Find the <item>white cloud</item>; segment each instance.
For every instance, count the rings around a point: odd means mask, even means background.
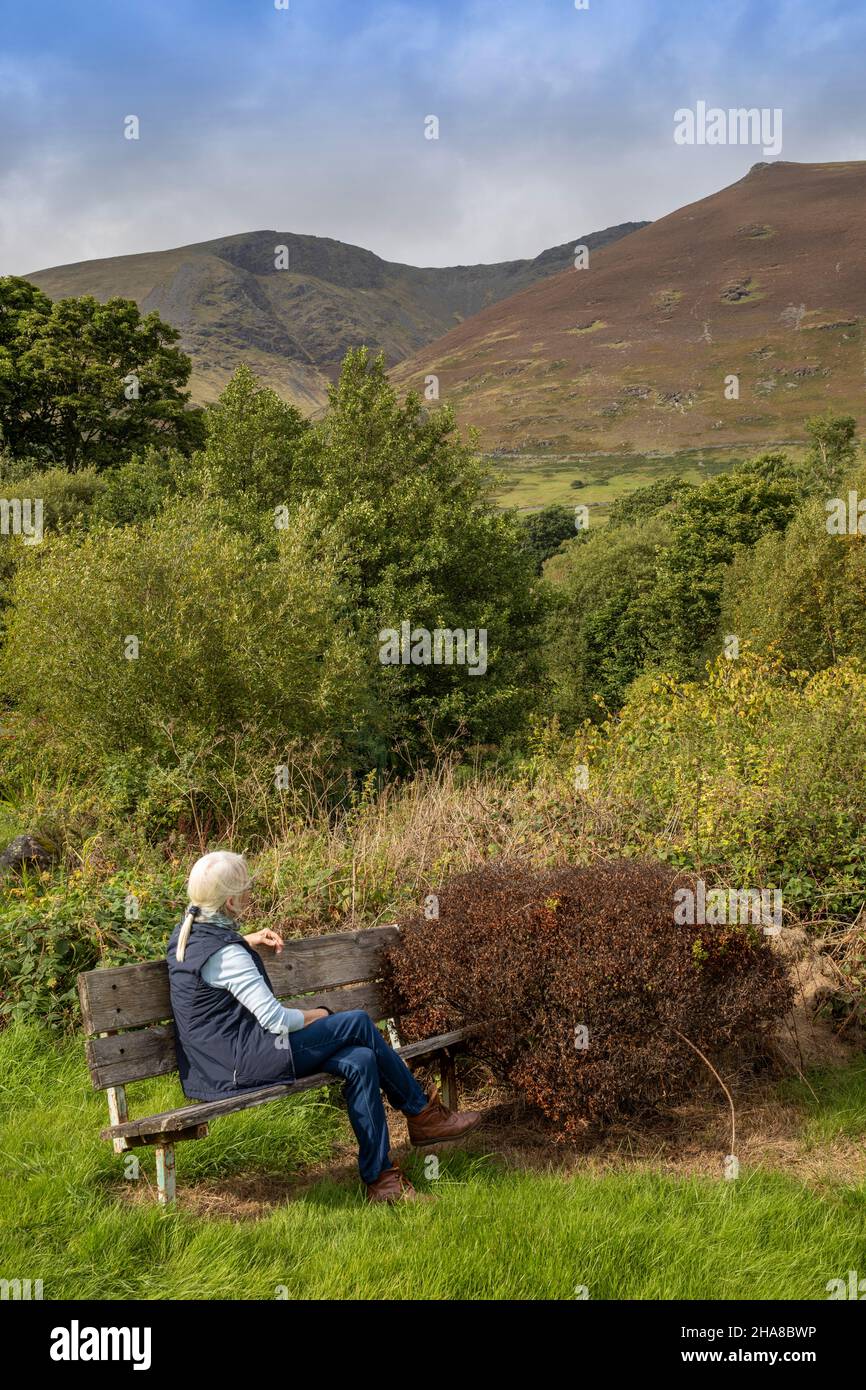
[[[760,154],[748,149],[675,147],[672,112],[702,97],[714,104],[783,106],[786,159],[859,158],[861,90],[856,41],[865,26],[830,0],[820,12],[809,0],[784,0],[770,11],[747,0],[657,7],[647,0],[593,0],[590,12],[577,12],[567,0],[467,0],[460,4],[371,3],[348,11],[329,0],[316,5],[293,1],[292,18],[260,11],[229,38],[195,7],[198,41],[172,29],[172,6],[160,6],[153,36],[140,15],[117,65],[99,71],[55,45],[54,56],[0,61],[0,273],[20,273],[65,261],[159,249],[260,227],[328,235],[413,264],[452,264],[536,254],[547,246],[628,218],[657,217],[741,177]],[[142,141],[124,142],[120,122],[130,110],[142,115]],[[423,118],[440,115],[441,139],[424,141]],[[802,58],[807,38],[820,46],[821,62]]]

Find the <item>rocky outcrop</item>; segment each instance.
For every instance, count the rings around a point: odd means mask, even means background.
[[[0,872],[19,871],[23,868],[40,870],[49,866],[54,858],[53,852],[45,842],[31,834],[22,834],[14,838],[0,855]]]

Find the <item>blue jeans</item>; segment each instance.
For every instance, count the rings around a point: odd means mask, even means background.
[[[404,1062],[389,1044],[368,1014],[362,1010],[349,1010],[328,1016],[289,1034],[295,1077],[299,1079],[321,1071],[343,1078],[350,1120],[359,1144],[359,1171],[363,1182],[373,1182],[385,1168],[392,1166],[389,1159],[390,1140],[381,1092],[385,1092],[390,1104],[408,1115],[415,1115],[428,1105],[428,1097]]]

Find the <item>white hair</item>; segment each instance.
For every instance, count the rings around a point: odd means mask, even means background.
[[[227,851],[214,851],[199,858],[193,866],[188,879],[187,890],[189,905],[180,932],[176,949],[176,957],[179,962],[184,960],[186,948],[195,918],[200,912],[209,915],[219,911],[229,897],[239,895],[251,886],[252,880],[244,856]]]

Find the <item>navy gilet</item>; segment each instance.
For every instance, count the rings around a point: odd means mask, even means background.
[[[209,985],[200,974],[209,957],[228,944],[239,945],[248,952],[268,987],[272,988],[260,957],[231,926],[197,918],[193,923],[183,962],[176,959],[176,948],[182,922],[173,931],[166,951],[179,1076],[184,1093],[190,1099],[217,1100],[268,1084],[294,1080],[293,1062],[287,1034],[281,1035],[266,1031],[255,1016],[229,990]]]

